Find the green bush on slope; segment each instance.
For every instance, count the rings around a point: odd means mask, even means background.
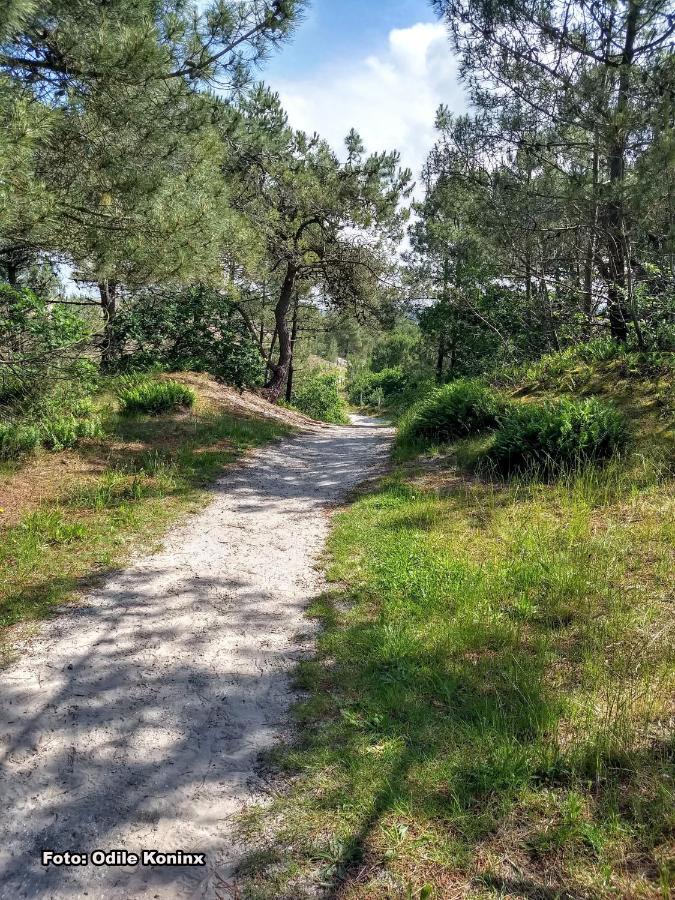
[[[127,415],[142,413],[157,415],[183,408],[191,407],[196,399],[193,391],[175,380],[158,381],[142,380],[120,391],[119,396],[122,412]]]
[[[487,459],[503,474],[527,471],[545,475],[568,469],[576,469],[585,465],[606,460],[621,451],[627,443],[627,431],[623,418],[613,406],[593,398],[581,401],[562,399],[541,404],[512,405],[505,414],[492,446],[487,454]]]
[[[497,426],[506,404],[498,394],[477,380],[459,380],[437,389],[413,408],[400,425],[398,437],[399,445],[426,447],[474,434]]]

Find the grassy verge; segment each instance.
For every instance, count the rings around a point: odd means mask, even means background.
[[[673,742],[675,659],[672,577],[675,541],[675,481],[664,462],[664,433],[649,409],[640,421],[643,436],[630,460],[548,484],[522,480],[494,483],[464,477],[456,460],[471,456],[470,440],[443,458],[400,467],[374,491],[338,515],[329,548],[329,577],[334,587],[312,610],[324,625],[316,659],[299,667],[298,682],[308,693],[297,709],[298,740],[274,755],[287,787],[267,809],[250,811],[242,825],[255,850],[243,871],[250,898],[312,897],[320,884],[328,896],[344,898],[502,897],[545,898],[669,898],[675,889],[675,746]]]
[[[107,426],[105,439],[85,442],[77,450],[61,456],[62,470],[55,464],[59,461],[43,453],[42,460],[53,468],[54,478],[62,479],[64,487],[0,531],[0,569],[4,573],[0,587],[0,636],[12,625],[40,619],[78,590],[125,562],[133,550],[151,546],[178,516],[201,505],[208,495],[204,488],[221,473],[223,466],[239,457],[244,451],[287,433],[290,429],[279,421],[234,416],[211,402],[199,401],[194,412],[155,417],[120,417],[108,396],[98,400]],[[40,457],[24,470],[28,495],[41,462]],[[22,468],[16,463],[6,466],[4,478],[22,479]],[[83,476],[67,478],[71,467]]]

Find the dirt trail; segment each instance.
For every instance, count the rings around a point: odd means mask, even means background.
[[[231,878],[241,851],[232,842],[230,819],[245,804],[260,797],[263,789],[254,772],[258,753],[277,739],[292,698],[287,671],[309,646],[308,623],[302,612],[322,585],[315,564],[327,531],[326,509],[384,463],[392,434],[366,419],[357,419],[353,428],[322,427],[265,448],[222,477],[209,507],[170,534],[161,553],[145,558],[45,625],[17,662],[0,675],[0,898],[223,898],[233,895]],[[114,849],[207,852],[207,867],[41,867],[41,849],[88,852]]]

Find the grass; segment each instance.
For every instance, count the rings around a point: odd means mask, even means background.
[[[328,573],[332,588],[311,610],[323,626],[316,657],[298,667],[298,684],[307,694],[297,708],[298,739],[278,749],[272,758],[285,786],[266,809],[249,811],[241,826],[255,850],[244,869],[246,892],[251,898],[309,898],[320,884],[330,898],[496,897],[559,898],[670,898],[675,890],[675,746],[673,742],[675,659],[672,577],[675,541],[675,487],[669,431],[645,391],[627,393],[623,409],[641,429],[632,457],[548,483],[524,479],[495,482],[466,477],[459,466],[485,438],[465,440],[446,455],[403,465],[371,492],[337,515],[329,547]],[[621,384],[611,383],[612,400],[622,399]]]
[[[63,458],[64,488],[0,531],[0,569],[5,573],[0,587],[0,634],[18,623],[32,622],[49,615],[55,606],[73,597],[75,592],[127,561],[132,551],[155,544],[165,529],[183,513],[201,506],[208,495],[205,489],[224,468],[248,449],[288,433],[289,429],[278,421],[236,417],[208,402],[198,403],[195,412],[166,416],[161,420],[144,417],[131,419],[116,413],[109,394],[97,401],[105,421],[106,438],[86,442]],[[88,464],[92,474],[66,482],[68,466],[76,461]],[[21,470],[16,463],[5,467],[6,478],[22,478]],[[28,493],[34,472],[26,474]]]

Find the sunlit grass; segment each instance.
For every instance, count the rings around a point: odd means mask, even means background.
[[[317,657],[299,667],[298,683],[307,694],[297,709],[298,739],[275,754],[274,760],[290,786],[266,810],[249,813],[242,825],[256,850],[244,872],[250,897],[310,897],[318,884],[340,898],[439,897],[670,897],[675,886],[675,775],[674,760],[675,632],[673,580],[675,557],[675,485],[672,449],[658,417],[648,408],[643,417],[627,399],[626,408],[641,428],[630,453],[601,468],[590,467],[546,483],[529,477],[495,478],[474,466],[491,437],[478,437],[432,451],[423,460],[406,461],[374,491],[338,515],[330,542],[327,572],[333,587],[312,609],[323,625]]]

